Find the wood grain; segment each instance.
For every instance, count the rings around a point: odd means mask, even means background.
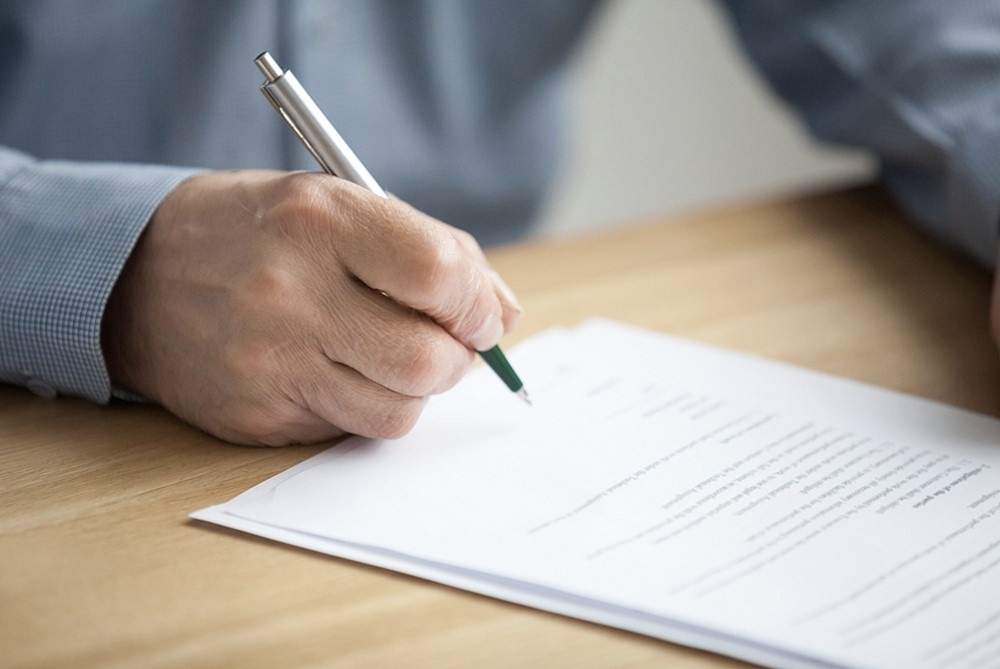
[[[740,663],[658,641],[493,600],[419,580],[188,521],[187,512],[226,499],[320,451],[320,446],[268,450],[226,446],[151,407],[99,407],[73,400],[44,401],[18,389],[0,388],[0,664],[8,666],[198,667],[202,666],[461,667],[736,667]],[[525,303],[526,311],[518,336],[600,315],[868,382],[991,414],[1000,409],[1000,364],[987,330],[988,275],[914,231],[876,191],[853,191],[731,209],[629,226],[586,239],[526,244],[497,250],[491,257]]]

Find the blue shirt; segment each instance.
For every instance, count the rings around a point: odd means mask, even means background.
[[[6,1],[0,14],[0,381],[23,384],[41,394],[69,393],[102,402],[110,397],[110,383],[101,353],[100,330],[106,300],[137,238],[159,202],[177,183],[198,168],[316,169],[256,90],[261,78],[251,59],[267,48],[303,82],[386,189],[433,215],[471,231],[486,245],[525,232],[553,175],[562,137],[562,92],[566,62],[595,11],[595,0],[297,0],[281,3],[265,0],[131,0],[79,3],[51,0]],[[821,139],[868,147],[881,159],[883,179],[918,222],[987,263],[994,262],[1000,190],[1000,3],[969,0],[888,2],[765,0],[734,1],[727,8],[751,57]],[[650,64],[650,85],[656,85],[655,63]]]

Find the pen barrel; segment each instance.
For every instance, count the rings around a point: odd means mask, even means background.
[[[327,172],[363,187],[381,197],[387,197],[385,192],[336,130],[314,101],[290,71],[286,71],[278,78],[262,86],[266,95],[270,96],[282,114],[288,118],[302,142]]]
[[[523,389],[523,383],[509,362],[499,345],[498,345],[486,351],[478,351],[480,356],[505,384],[509,390],[515,393]]]

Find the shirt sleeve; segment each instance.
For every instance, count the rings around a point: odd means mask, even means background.
[[[43,161],[0,146],[0,382],[24,385],[40,396],[72,395],[103,403],[110,399],[111,386],[101,347],[101,323],[108,297],[137,239],[161,200],[181,181],[197,171],[190,169],[128,164]]]
[[[883,182],[916,221],[939,237],[967,251],[983,263],[991,266],[996,262],[1000,194],[1000,4],[978,0],[909,0],[902,2],[767,0],[728,0],[724,3],[750,56],[782,97],[798,109],[815,135],[824,140],[868,148],[878,156]]]

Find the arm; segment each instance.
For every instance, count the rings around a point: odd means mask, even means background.
[[[58,393],[83,397],[96,402],[108,402],[111,386],[101,347],[101,324],[106,302],[134,244],[161,200],[193,170],[156,166],[38,161],[24,154],[0,146],[0,382],[26,385],[40,395],[51,397]]]
[[[906,2],[803,2],[795,0],[727,0],[726,4],[748,53],[780,94],[801,112],[814,134],[825,140],[867,148],[877,154],[884,182],[917,223],[988,265],[995,265],[1000,214],[1000,5],[969,0],[914,0]]]

